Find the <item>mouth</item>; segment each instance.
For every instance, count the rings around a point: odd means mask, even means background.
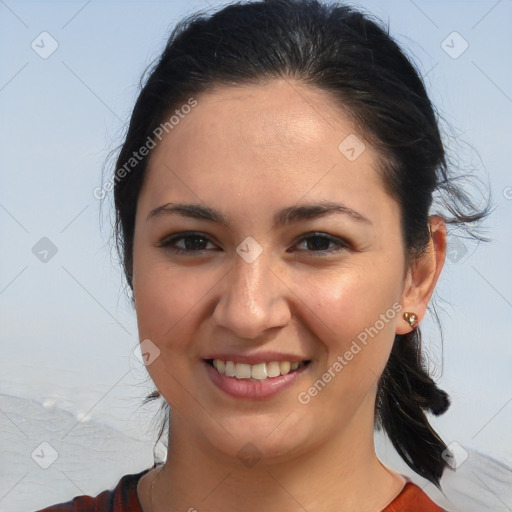
[[[312,360],[294,361],[269,361],[256,364],[238,363],[230,360],[210,359],[203,360],[221,375],[247,381],[260,382],[269,381],[286,375],[295,373],[302,368],[310,364]]]

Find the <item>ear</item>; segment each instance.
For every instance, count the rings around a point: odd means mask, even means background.
[[[445,261],[446,251],[446,225],[443,218],[438,215],[429,217],[430,234],[431,234],[427,251],[413,262],[407,273],[402,299],[403,312],[411,312],[417,315],[419,324],[425,316],[429,302],[433,293]],[[406,334],[412,330],[411,326],[402,317],[396,330],[396,334]]]

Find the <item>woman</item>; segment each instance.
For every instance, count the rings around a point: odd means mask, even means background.
[[[414,483],[382,464],[374,453],[374,426],[384,428],[400,455],[415,472],[437,485],[447,465],[445,444],[430,425],[425,413],[443,414],[449,406],[448,394],[438,388],[422,364],[419,325],[425,315],[445,260],[447,222],[466,228],[485,217],[489,209],[473,210],[463,191],[452,184],[435,114],[419,75],[398,46],[377,22],[349,7],[297,0],[266,0],[228,6],[210,16],[193,16],[178,25],[139,95],[113,177],[118,239],[127,281],[132,291],[144,361],[157,389],[149,398],[162,397],[170,409],[167,460],[136,475],[125,475],[115,489],[93,498],[83,496],[45,511],[261,511],[441,511]],[[436,196],[444,200],[450,217],[434,210]]]

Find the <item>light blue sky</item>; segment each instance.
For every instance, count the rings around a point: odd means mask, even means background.
[[[93,197],[93,189],[99,185],[106,154],[117,145],[136,98],[140,74],[161,50],[172,26],[187,13],[221,4],[215,1],[35,2],[0,1],[0,143],[1,147],[0,220],[2,239],[0,257],[1,353],[0,392],[42,400],[51,398],[78,416],[89,411],[91,416],[138,437],[145,435],[130,418],[149,386],[131,351],[138,341],[134,314],[124,293],[121,269],[109,248],[110,222],[107,202],[100,231],[99,201]],[[456,441],[478,449],[512,465],[512,381],[509,374],[512,363],[512,261],[512,173],[510,151],[512,136],[512,1],[355,1],[390,24],[390,33],[407,48],[426,78],[431,97],[443,116],[475,151],[467,151],[459,144],[461,161],[490,183],[496,210],[487,223],[493,242],[469,250],[459,261],[448,260],[438,287],[439,303],[444,335],[444,366],[442,373],[440,344],[429,341],[438,334],[429,319],[423,324],[427,351],[441,383],[454,400],[449,413],[432,421],[447,442]],[[48,237],[58,250],[46,264],[37,259],[31,249],[43,237]],[[53,41],[40,33],[47,32],[58,44],[57,50],[44,60],[32,49],[32,41],[48,50]],[[456,30],[469,46],[458,58],[452,58],[465,44],[456,34],[448,39],[452,57],[440,45]]]

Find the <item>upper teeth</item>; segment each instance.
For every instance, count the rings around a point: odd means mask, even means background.
[[[280,362],[276,361],[261,363],[253,365],[241,363],[235,363],[232,361],[225,361],[214,359],[213,362],[213,366],[217,369],[219,373],[224,374],[230,377],[235,377],[239,379],[246,379],[251,378],[259,380],[264,380],[267,378],[276,377],[280,375],[284,375],[300,367],[305,365],[305,362],[296,362],[284,361]]]

